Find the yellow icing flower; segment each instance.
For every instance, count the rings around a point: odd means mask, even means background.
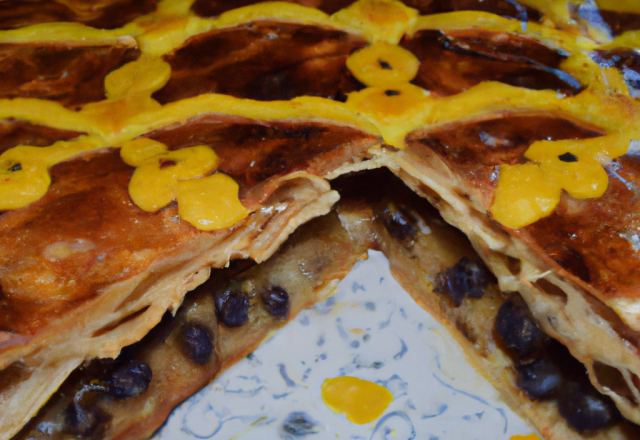
[[[216,169],[219,163],[219,158],[211,148],[204,146],[196,146],[173,151],[169,151],[167,147],[160,143],[149,139],[141,139],[125,143],[121,149],[121,156],[126,163],[136,167],[129,184],[129,193],[132,200],[137,206],[146,211],[153,212],[163,208],[176,199],[178,180],[183,180],[200,177]]]
[[[179,214],[186,221],[201,230],[213,230],[229,227],[248,215],[249,211],[242,205],[238,198],[238,185],[231,177],[218,173],[203,178],[206,174],[216,170],[221,160],[212,149],[206,146],[197,146],[171,151],[162,143],[142,138],[124,143],[121,148],[121,157],[128,164],[136,167],[129,184],[129,193],[132,200],[138,207],[149,212],[154,212],[177,200]]]
[[[408,132],[420,125],[421,121],[424,121],[431,108],[432,99],[426,90],[406,82],[405,84],[397,84],[387,87],[371,87],[349,94],[347,105],[372,119],[384,138],[385,142],[398,148],[404,148],[404,138]]]
[[[540,141],[531,145],[524,155],[528,159],[539,164],[541,169],[552,176],[560,187],[569,193],[572,197],[580,199],[599,197],[605,192],[608,184],[608,177],[601,164],[594,159],[594,152],[585,147],[585,144],[572,142],[560,142]]]
[[[229,227],[246,217],[249,212],[241,203],[238,197],[239,185],[230,177],[220,172],[200,179],[178,181],[178,192],[177,196],[179,216],[201,230],[214,230]]]
[[[626,153],[631,138],[623,134],[616,134],[590,139],[534,142],[523,155],[532,162],[519,165],[501,165],[500,174],[493,204],[490,211],[494,218],[505,226],[515,229],[528,225],[550,214],[559,203],[562,189],[571,196],[578,199],[595,198],[603,195],[608,185],[608,177],[602,165]]]
[[[409,51],[401,47],[387,43],[379,42],[366,47],[352,54],[347,60],[346,65],[351,72],[359,81],[368,86],[389,86],[394,84],[410,82],[416,75],[420,64],[418,59]]]

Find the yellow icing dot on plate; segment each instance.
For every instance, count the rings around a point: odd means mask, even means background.
[[[334,412],[338,414],[344,414],[349,421],[358,424],[364,424],[372,422],[381,416],[393,399],[393,395],[385,387],[359,378],[348,376],[330,378],[325,380],[321,388],[323,402]]]
[[[533,434],[523,435],[515,435],[510,437],[510,440],[542,440],[538,435],[531,433]]]

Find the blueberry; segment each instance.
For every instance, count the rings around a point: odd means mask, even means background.
[[[204,325],[191,322],[189,322],[184,325],[181,336],[181,349],[190,360],[199,365],[207,364],[211,359],[215,349],[213,341],[210,332]]]
[[[385,209],[381,214],[384,226],[392,237],[406,245],[411,245],[417,239],[417,230],[405,217],[403,213],[391,205]]]
[[[261,298],[268,313],[273,316],[280,319],[286,319],[289,315],[289,294],[281,287],[276,286],[261,293]]]
[[[218,320],[228,327],[239,327],[248,319],[248,311],[250,303],[248,297],[241,293],[234,293],[228,290],[224,291],[214,293],[214,298]]]
[[[534,320],[527,306],[522,299],[518,297],[506,301],[499,310],[496,319],[496,331],[506,345],[517,353],[519,358],[528,358],[547,345],[550,339],[538,326]]]
[[[533,400],[537,400],[550,397],[555,394],[562,382],[562,377],[558,368],[547,358],[540,358],[528,363],[519,365],[517,368],[518,378],[517,383],[520,389],[524,391],[527,396]]]
[[[109,394],[119,399],[125,399],[137,396],[143,393],[147,389],[152,377],[152,371],[146,363],[138,362],[134,360],[130,360],[113,372],[107,382]]]
[[[572,383],[564,389],[558,399],[558,409],[563,418],[567,421],[569,425],[579,432],[592,431],[606,427],[615,422],[618,417],[617,410],[609,398],[600,394],[594,389]]]
[[[467,257],[463,257],[453,266],[441,272],[436,275],[434,292],[447,294],[456,305],[459,305],[465,296],[473,298],[479,298],[483,296],[484,290],[488,285],[496,282],[496,278],[483,264],[470,259]]]

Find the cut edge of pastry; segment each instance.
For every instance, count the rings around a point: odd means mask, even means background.
[[[589,293],[569,284],[554,268],[548,266],[534,253],[518,240],[506,234],[487,216],[476,211],[467,201],[448,186],[439,181],[437,176],[417,158],[405,152],[388,154],[382,161],[415,191],[427,199],[438,208],[445,220],[465,233],[498,279],[503,291],[519,291],[543,330],[566,346],[574,357],[586,366],[591,383],[602,393],[612,398],[625,418],[640,425],[640,408],[637,403],[640,392],[634,382],[633,376],[640,376],[640,359],[637,354],[637,349],[618,331],[624,326],[615,313]],[[627,390],[615,390],[600,381],[594,365],[618,371],[626,383]],[[521,267],[516,273],[512,273],[514,265]],[[629,333],[635,334],[634,330],[628,329]],[[620,321],[614,324],[611,319]]]
[[[210,236],[198,236],[180,249],[175,249],[171,255],[155,262],[141,274],[103,289],[97,297],[75,310],[26,342],[24,337],[18,337],[20,345],[5,348],[1,358],[5,368],[13,365],[20,370],[22,380],[1,391],[3,411],[0,416],[1,438],[10,438],[31,418],[74,368],[89,359],[116,357],[122,348],[139,340],[159,322],[166,310],[176,310],[184,295],[208,278],[210,267],[224,267],[230,259],[251,257],[259,261],[267,259],[298,226],[315,217],[328,213],[339,197],[322,178],[299,172],[272,194],[266,206],[286,203],[287,209],[259,210],[235,228],[220,242]]]

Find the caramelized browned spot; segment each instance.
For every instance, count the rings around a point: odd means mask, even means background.
[[[407,5],[417,9],[424,15],[456,11],[472,10],[488,12],[505,17],[526,21],[540,21],[541,17],[540,13],[531,7],[522,5],[512,0],[402,0]]]
[[[547,254],[556,262],[565,269],[576,276],[580,279],[586,282],[589,282],[591,277],[589,270],[581,254],[571,247],[566,244],[557,243],[549,246],[546,249]]]
[[[54,22],[63,22],[74,21],[75,15],[73,11],[66,6],[52,1],[36,1],[30,2],[22,0],[8,0],[0,2],[0,30],[12,29],[34,24]]]
[[[525,162],[523,154],[532,143],[539,140],[579,139],[599,136],[600,132],[579,126],[570,121],[552,116],[510,115],[500,118],[478,121],[454,123],[424,134],[416,133],[409,135],[408,141],[412,148],[419,150],[425,147],[438,154],[454,172],[466,180],[468,184],[491,194],[497,181],[492,175],[496,166],[503,164],[511,165]]]
[[[70,140],[86,133],[58,129],[31,123],[27,121],[19,120],[9,119],[0,121],[0,154],[9,149],[19,145],[24,145],[42,147],[52,145],[55,141]]]
[[[204,17],[216,16],[224,12],[241,7],[260,3],[264,0],[196,0],[191,9],[198,15]],[[294,3],[307,7],[315,8],[329,14],[333,14],[339,10],[346,7],[355,2],[355,0],[282,0],[287,2]]]
[[[512,34],[473,29],[466,31],[450,31],[444,32],[429,30],[420,31],[411,38],[406,36],[400,44],[416,55],[421,62],[414,84],[442,95],[456,94],[484,81],[498,81],[515,86],[538,90],[543,89],[551,89],[569,95],[573,95],[581,90],[581,86],[577,80],[558,68],[564,56],[532,39]]]
[[[105,99],[104,78],[111,71],[139,57],[139,49],[111,46],[85,47],[68,47],[52,45],[43,46],[8,44],[1,44],[0,49],[0,98],[35,98],[52,100],[69,107]]]
[[[619,35],[627,31],[637,30],[640,29],[640,14],[627,12],[621,12],[601,9],[600,12],[602,19],[609,27],[613,35]]]
[[[221,159],[219,169],[234,178],[240,186],[241,198],[250,187],[273,176],[304,169],[310,172],[321,175],[334,165],[331,158],[343,156],[345,148],[356,147],[357,142],[374,140],[372,135],[367,135],[352,128],[326,125],[314,123],[299,123],[267,122],[262,125],[228,121],[223,123],[219,118],[203,117],[189,121],[184,125],[156,131],[148,136],[165,144],[174,149],[197,145],[210,145]]]
[[[609,176],[609,184],[604,196],[597,198],[579,200],[564,196],[553,214],[523,229],[520,234],[526,239],[534,241],[554,259],[558,256],[556,250],[559,245],[570,250],[571,258],[562,258],[559,264],[609,297],[627,296],[640,297],[640,253],[637,253],[640,222],[640,203],[638,187],[640,172],[640,160],[638,156],[627,154],[607,168]],[[588,268],[589,278],[585,278],[585,268]]]
[[[184,222],[172,222],[169,217],[175,214],[175,208],[152,214],[141,211],[129,200],[128,187],[132,169],[121,160],[118,150],[107,150],[90,157],[80,158],[51,167],[52,186],[46,196],[25,210],[13,211],[1,217],[0,238],[0,283],[3,295],[0,301],[0,328],[21,333],[33,332],[103,287],[140,272],[160,253],[169,251],[182,240],[186,240],[196,231]]]
[[[67,1],[59,3],[51,0],[8,0],[0,2],[0,30],[11,29],[29,25],[54,22],[77,22],[101,29],[115,29],[123,26],[137,17],[154,11],[157,0],[120,0],[102,1],[100,5],[80,0],[72,1]]]
[[[165,87],[152,96],[162,104],[207,93],[221,93],[243,98],[262,100],[285,100],[304,95],[318,96],[345,101],[347,93],[363,87],[353,77],[345,66],[347,57],[355,50],[365,44],[364,40],[341,31],[320,27],[286,23],[261,22],[212,32],[194,37],[173,55],[165,57],[172,67],[171,78]]]

